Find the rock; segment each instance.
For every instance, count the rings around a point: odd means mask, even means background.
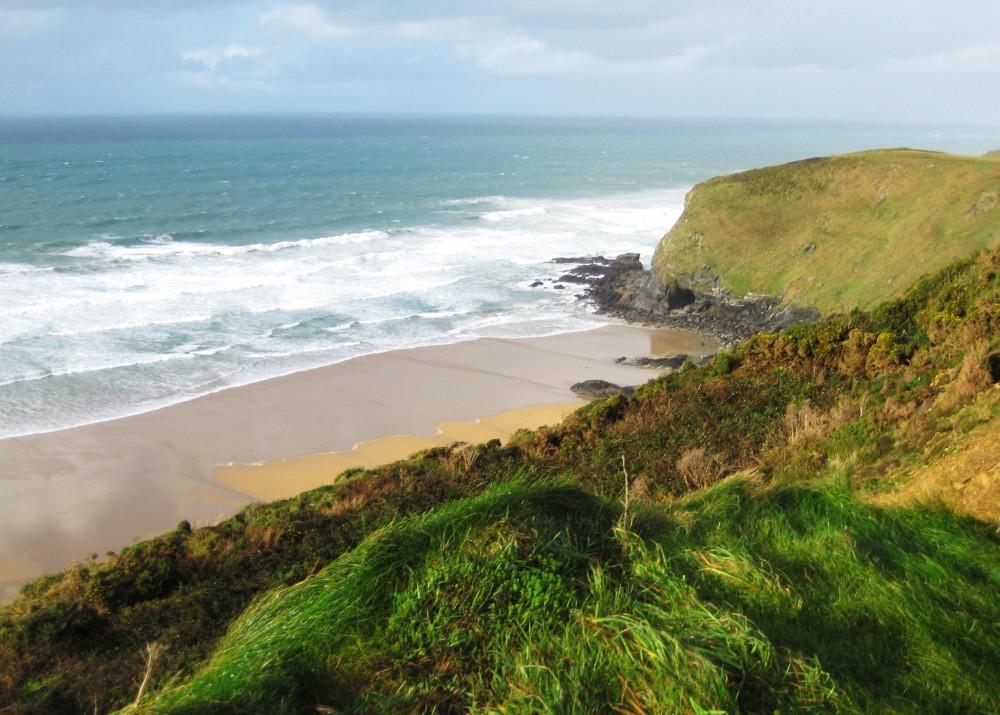
[[[723,345],[735,344],[762,330],[777,331],[794,324],[816,320],[820,315],[816,309],[782,307],[780,299],[765,295],[733,296],[710,270],[704,267],[694,275],[680,278],[671,285],[664,285],[643,267],[639,254],[627,253],[610,260],[603,256],[560,258],[551,259],[553,264],[578,264],[557,280],[563,283],[587,286],[583,299],[593,303],[597,313],[615,316],[631,323],[656,326],[684,328],[714,337]],[[554,289],[565,289],[565,285],[555,284]]]
[[[998,202],[998,193],[995,191],[988,191],[982,193],[975,204],[966,212],[966,217],[972,217],[984,214],[993,210],[996,206]]]
[[[737,343],[762,330],[780,330],[793,324],[815,320],[820,316],[817,310],[809,308],[782,308],[778,298],[762,295],[733,296],[706,267],[688,280],[665,286],[644,269],[638,254],[627,252],[610,261],[601,256],[580,264],[559,280],[587,285],[585,299],[593,303],[598,313],[616,316],[632,323],[688,329],[714,337],[724,345]],[[576,262],[581,259],[566,259],[565,262]],[[563,262],[562,258],[552,262]]]
[[[530,284],[530,287],[535,288],[543,285],[543,282],[539,280],[536,280]]]
[[[603,380],[588,380],[571,385],[571,390],[575,393],[582,396],[596,399],[610,397],[620,395],[631,395],[634,391],[634,387],[626,386],[619,386]]]
[[[658,358],[648,357],[639,357],[625,360],[623,364],[630,366],[660,369],[668,368],[673,369],[677,369],[684,365],[684,363],[691,359],[689,355],[683,354]]]
[[[549,261],[550,263],[557,264],[601,264],[606,265],[610,263],[609,259],[608,259],[603,256],[594,256],[590,257],[565,257],[555,258]]]

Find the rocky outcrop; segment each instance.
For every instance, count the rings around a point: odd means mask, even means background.
[[[615,360],[616,363],[632,367],[640,367],[656,369],[679,369],[688,361],[696,362],[689,355],[685,354],[679,354],[663,357],[655,357],[643,356],[632,358],[628,358],[622,357]],[[701,360],[709,359],[711,356],[704,356]]]
[[[621,386],[602,380],[593,379],[577,383],[571,386],[571,391],[582,397],[593,399],[598,399],[622,395],[629,395],[633,393],[635,388],[630,386]]]
[[[562,259],[573,267],[544,287],[572,291],[595,304],[597,311],[637,323],[688,328],[714,337],[724,344],[740,341],[761,330],[775,330],[855,308],[868,309],[898,296],[923,275],[1000,242],[996,215],[1000,208],[1000,161],[896,148],[819,158],[742,172],[701,182],[686,195],[684,212],[659,243],[647,272],[636,254],[624,254],[613,260],[602,257]]]
[[[634,323],[685,328],[714,337],[725,344],[736,343],[762,330],[779,330],[794,324],[818,319],[820,313],[814,308],[782,307],[776,297],[755,294],[735,298],[716,277],[703,272],[686,280],[678,280],[668,285],[661,284],[642,264],[638,254],[628,253],[611,260],[602,256],[568,260],[581,261],[560,280],[587,285],[584,297],[593,302],[598,313],[612,315]]]

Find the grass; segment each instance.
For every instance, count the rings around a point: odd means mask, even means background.
[[[139,711],[166,713],[298,712],[322,704],[344,712],[758,712],[779,710],[829,712],[990,712],[1000,706],[995,657],[1000,641],[1000,544],[978,523],[934,510],[879,510],[861,503],[851,492],[844,473],[833,473],[808,486],[762,485],[751,478],[733,478],[691,498],[643,509],[630,529],[619,528],[620,506],[568,485],[501,484],[483,495],[382,530],[308,580],[263,597],[234,624],[209,662],[185,683],[165,690]]]
[[[173,532],[29,584],[16,602],[0,609],[0,709],[5,715],[96,712],[307,713],[322,704],[346,712],[955,712],[986,713],[1000,710],[999,513],[979,512],[983,521],[921,506],[876,506],[873,502],[905,484],[905,476],[965,448],[1000,416],[1000,248],[922,278],[896,301],[752,339],[699,369],[691,365],[644,385],[633,395],[589,403],[559,426],[518,434],[510,443],[433,449],[376,469],[348,471],[336,484],[270,505],[255,505],[217,526],[193,530],[183,523]]]
[[[817,307],[822,314],[858,307],[868,309],[905,291],[921,276],[998,242],[996,197],[1000,164],[994,160],[907,150],[881,150],[762,168],[699,183],[690,196],[683,216],[659,245],[653,260],[654,271],[664,283],[698,281],[684,276],[708,266],[736,296],[756,291],[782,297],[790,304]]]

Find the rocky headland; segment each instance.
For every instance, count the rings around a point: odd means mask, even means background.
[[[614,316],[629,322],[646,325],[688,329],[714,338],[724,345],[737,343],[762,330],[779,330],[794,324],[816,320],[820,311],[810,307],[782,306],[777,298],[759,293],[736,297],[716,279],[714,291],[704,292],[682,287],[676,282],[665,286],[648,270],[643,267],[639,254],[627,253],[612,259],[601,256],[554,259],[560,263],[576,264],[553,285],[557,289],[562,282],[585,286],[585,290],[578,296],[593,303],[597,313]],[[645,362],[632,362],[647,367],[679,367],[688,356],[682,356],[679,365],[676,357],[659,359],[645,358]]]
[[[683,214],[658,244],[647,271],[637,254],[557,258],[554,262],[568,264],[561,278],[535,282],[533,286],[561,290],[584,288],[577,296],[593,303],[597,312],[639,324],[691,329],[731,346],[761,331],[776,331],[827,315],[871,308],[902,293],[923,275],[996,244],[1000,164],[995,159],[957,156],[898,148],[811,159],[719,177],[698,184],[687,195]]]

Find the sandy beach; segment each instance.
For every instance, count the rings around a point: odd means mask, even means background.
[[[385,463],[436,444],[504,438],[517,429],[556,422],[581,404],[569,387],[588,378],[635,386],[655,376],[656,371],[614,364],[616,357],[683,353],[698,355],[713,351],[712,340],[687,332],[612,325],[583,332],[521,340],[490,339],[388,352],[223,391],[144,414],[46,434],[0,440],[0,602],[12,599],[23,582],[173,528],[183,518],[196,526],[214,523],[252,502],[286,497],[331,482],[344,468]]]

